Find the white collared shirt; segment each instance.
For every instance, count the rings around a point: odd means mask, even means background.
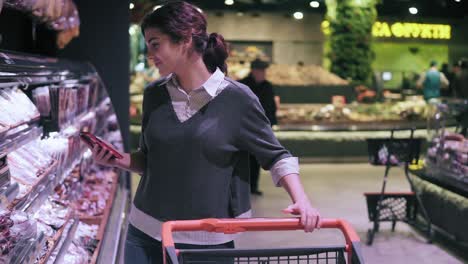
[[[174,110],[179,120],[183,122],[188,120],[229,85],[229,82],[225,80],[225,74],[218,68],[201,87],[193,90],[187,94],[179,85],[174,75],[168,76],[169,80],[166,84],[166,87],[170,96]],[[198,231],[194,232],[178,232],[174,233],[174,240],[176,243],[197,244],[207,245],[212,244],[220,244],[228,242],[234,239],[237,235],[229,235],[225,234]],[[147,234],[157,240],[161,240],[160,230],[162,226],[162,222],[148,215],[132,205],[129,220],[131,224]],[[291,157],[280,160],[273,165],[270,171],[274,184],[278,187],[281,178],[290,174],[299,174],[298,157]],[[239,218],[247,218],[253,216],[250,210],[236,217]]]
[[[187,94],[180,86],[175,76],[171,76],[169,81],[167,82],[166,87],[171,98],[172,104],[178,118],[182,123],[197,113],[201,108],[218,95],[221,91],[225,89],[229,83],[224,80],[224,75],[218,68],[201,87],[193,90]]]

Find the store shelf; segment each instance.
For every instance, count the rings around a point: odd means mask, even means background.
[[[64,131],[71,127],[76,127],[79,131],[84,120],[85,120],[90,117],[88,116],[91,115],[96,114],[94,107],[87,112],[82,113],[76,117],[74,119],[67,122],[66,122],[60,130],[60,132]]]
[[[0,88],[15,85],[24,90],[30,90],[43,85],[60,84],[58,89],[90,84],[88,103],[89,107],[85,110],[86,101],[82,100],[83,104],[76,108],[81,114],[69,115],[66,121],[61,119],[60,128],[55,120],[37,117],[27,122],[10,126],[0,126],[0,152],[2,159],[3,184],[8,186],[0,189],[0,206],[14,212],[23,211],[31,218],[55,192],[55,188],[69,177],[73,177],[71,186],[63,186],[69,193],[62,195],[69,196],[66,201],[73,200],[82,193],[81,184],[76,173],[81,161],[86,158],[88,150],[79,142],[78,133],[81,129],[101,133],[106,132],[108,128],[113,130],[119,127],[109,127],[107,120],[115,114],[112,103],[105,90],[102,81],[93,66],[87,63],[77,63],[28,54],[4,52],[0,50]],[[14,184],[8,185],[8,169],[5,156],[32,141],[48,135],[49,132],[58,132],[60,137],[65,136],[70,152],[63,163],[56,161],[43,174],[27,183],[17,177]],[[80,220],[75,209],[70,209],[64,224],[51,238],[42,233],[36,238],[32,239],[26,234],[21,234],[16,238],[22,243],[13,249],[15,259],[8,259],[6,263],[63,263],[75,235]],[[128,205],[122,205],[121,199],[116,197],[123,197],[120,189],[125,189],[128,198],[128,190],[116,179],[105,188],[111,191],[101,216],[86,219],[98,225],[99,246],[91,257],[94,264],[100,255],[105,253],[100,250],[110,248],[114,249],[118,247],[122,233],[120,229],[113,233],[106,233],[116,228],[120,228],[123,223],[122,215],[128,210]],[[57,117],[59,113],[53,113],[53,118]],[[21,197],[17,197],[21,187]],[[116,256],[115,250],[109,254]],[[116,244],[111,247],[109,243]],[[108,227],[114,224],[118,226]],[[104,263],[110,262],[104,259]],[[87,161],[92,162],[88,157]]]
[[[73,170],[80,162],[83,155],[83,153],[80,153],[79,158],[73,161],[69,167],[65,168],[59,168],[59,170],[57,172],[57,176],[54,180],[54,187],[62,183]]]
[[[17,149],[38,138],[42,135],[43,130],[42,127],[23,125],[11,130],[7,133],[6,137],[0,145],[0,153],[5,153],[7,154]]]
[[[28,199],[23,205],[21,210],[22,210],[26,212],[34,212],[38,210],[46,200],[49,195],[53,192],[55,185],[53,184],[54,180],[56,177],[56,175],[52,175],[49,179],[40,186],[38,186],[36,191],[33,196]]]
[[[41,232],[37,237],[36,239],[33,239],[29,241],[28,242],[21,253],[13,260],[9,263],[14,264],[35,263],[37,256],[42,249],[46,239],[44,234]]]
[[[452,192],[462,196],[468,198],[468,182],[465,182],[444,174],[444,171],[438,168],[431,166],[422,169],[416,170],[411,170],[410,172],[415,175],[422,179],[444,188]]]
[[[78,159],[71,163],[73,164],[69,167],[64,170],[60,171],[58,169],[54,171],[55,174],[49,177],[36,185],[36,190],[26,201],[21,204],[21,210],[28,212],[36,212],[43,203],[49,196],[53,194],[55,187],[63,182],[81,160]]]
[[[68,223],[66,224],[62,234],[59,240],[56,244],[55,248],[50,255],[48,259],[47,263],[51,263],[58,264],[63,263],[63,259],[67,252],[68,248],[74,237],[79,221],[75,216],[74,218],[70,219]]]
[[[99,114],[96,111],[98,121],[102,121],[103,122],[98,122],[94,134],[97,135],[101,135],[104,131],[107,125],[108,125],[105,121],[112,115],[114,114],[111,107],[110,109],[105,110]],[[98,109],[97,111],[99,111]],[[99,115],[99,118],[98,116]]]
[[[275,131],[367,131],[398,130],[402,130],[414,128],[419,129],[425,129],[427,125],[426,121],[391,121],[369,122],[356,122],[348,121],[346,122],[320,122],[305,124],[287,124],[275,126]]]
[[[7,132],[8,132],[9,128],[6,126],[2,126],[4,125],[0,126],[0,139],[3,139]]]
[[[69,222],[73,219],[71,213],[69,213],[66,218],[65,222],[63,225],[49,241],[51,241],[52,246],[48,250],[44,257],[38,260],[37,264],[42,264],[47,263],[50,257],[57,247],[67,226]]]
[[[118,263],[118,259],[119,244],[121,241],[124,234],[124,225],[127,216],[125,212],[127,212],[130,203],[129,196],[129,191],[125,188],[117,188],[111,211],[111,215],[109,215],[107,224],[103,226],[105,229],[98,249],[95,253],[91,262],[92,263],[104,263],[108,261],[111,263]],[[97,253],[102,252],[99,254]]]
[[[54,161],[44,173],[40,176],[38,180],[28,193],[24,196],[16,199],[8,206],[11,209],[21,210],[25,211],[25,209],[29,207],[38,197],[41,197],[46,194],[45,189],[49,184],[55,177],[58,162]]]
[[[17,196],[17,195],[19,192],[19,187],[18,183],[14,183],[0,189],[0,209],[2,210],[6,208]]]

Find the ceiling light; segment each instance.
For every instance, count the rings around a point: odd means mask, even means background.
[[[318,8],[320,5],[321,4],[317,1],[311,1],[310,4],[311,7],[314,8]]]
[[[224,4],[225,2],[225,5],[233,5],[234,4],[234,0],[225,0]]]
[[[153,8],[153,12],[154,11],[162,7],[162,5],[157,5]]]
[[[132,2],[131,4],[130,2],[129,7],[130,10],[134,8],[134,4]]]
[[[410,7],[409,10],[410,13],[414,15],[418,13],[418,9],[415,7]]]
[[[455,2],[461,2],[461,0],[455,0]]]
[[[297,20],[303,19],[304,16],[302,12],[295,12],[293,15],[295,19],[299,19]]]

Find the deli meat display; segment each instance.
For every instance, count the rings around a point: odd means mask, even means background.
[[[96,263],[105,260],[110,263],[116,263],[121,237],[125,232],[121,223],[125,220],[130,194],[128,187],[129,175],[123,171],[99,166],[93,162],[90,150],[80,139],[80,133],[88,132],[98,136],[111,144],[116,150],[123,150],[122,137],[112,105],[100,77],[91,65],[26,54],[0,51],[0,178],[0,263]]]

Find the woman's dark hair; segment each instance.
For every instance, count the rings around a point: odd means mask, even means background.
[[[146,28],[157,28],[163,33],[169,36],[174,43],[179,43],[192,37],[193,50],[202,55],[204,63],[210,72],[214,72],[217,67],[226,74],[227,70],[226,60],[228,56],[227,46],[222,35],[215,33],[207,34],[206,30],[207,24],[205,16],[194,6],[183,1],[168,1],[159,8],[148,14],[143,19],[141,25],[141,29],[144,36]]]

